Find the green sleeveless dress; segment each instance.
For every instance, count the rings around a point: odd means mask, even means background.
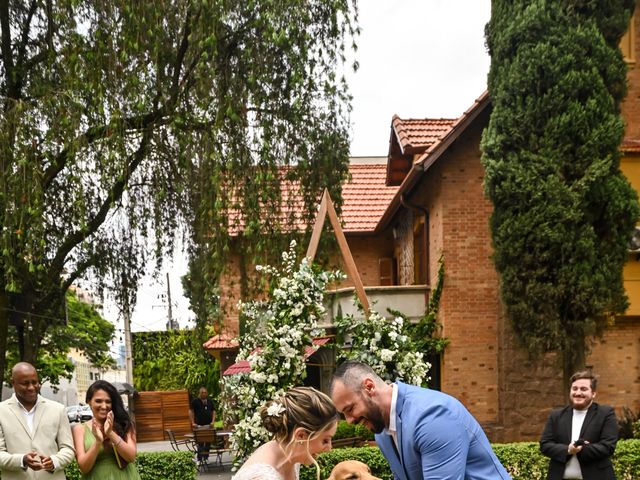
[[[130,463],[123,469],[119,468],[113,449],[110,447],[105,450],[104,446],[101,446],[94,465],[92,469],[87,473],[82,475],[82,480],[140,480],[140,476],[134,463]],[[84,424],[84,447],[87,451],[95,442],[95,438],[87,424]]]

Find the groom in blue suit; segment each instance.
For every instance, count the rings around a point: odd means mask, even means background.
[[[335,371],[331,387],[331,396],[337,408],[349,422],[363,424],[375,433],[376,442],[387,460],[396,479],[407,480],[506,480],[511,478],[494,453],[486,436],[477,421],[457,399],[443,393],[397,382],[393,384],[386,384],[368,365],[348,360]]]

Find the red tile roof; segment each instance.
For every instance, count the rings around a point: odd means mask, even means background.
[[[207,350],[220,350],[237,349],[239,345],[236,339],[232,337],[225,333],[221,333],[214,336],[210,338],[203,344],[203,348]]]
[[[414,157],[437,144],[442,137],[450,132],[455,119],[401,119],[395,114],[392,119],[386,176],[386,184],[390,186],[399,186],[410,171],[414,164]]]
[[[399,186],[398,190],[383,214],[380,221],[375,231],[380,231],[388,226],[398,210],[401,206],[402,196],[408,193],[413,189],[420,179],[425,171],[429,169],[464,131],[467,127],[473,123],[478,116],[490,106],[490,98],[486,90],[463,115],[451,123],[450,128],[436,141],[429,145],[402,177]],[[393,161],[390,155],[389,164]]]
[[[364,160],[349,165],[350,178],[343,186],[343,203],[341,217],[344,233],[362,233],[373,232],[388,204],[397,191],[397,186],[389,186],[385,185],[386,169],[386,163],[376,163],[372,160],[368,162]],[[280,216],[283,226],[292,210],[302,211],[302,200],[295,199],[292,206],[288,200],[292,196],[297,196],[299,191],[296,183],[283,181],[281,185],[283,201],[282,212]],[[239,218],[240,225],[230,227],[230,234],[235,237],[242,229],[242,215],[236,211],[230,212],[230,218],[234,219]],[[295,228],[303,230],[306,226],[297,215]]]
[[[250,364],[248,360],[243,360],[235,363],[226,369],[223,373],[224,376],[237,374],[242,373],[246,373],[251,371]]]
[[[386,164],[352,164],[350,168],[351,178],[343,187],[343,203],[341,217],[344,222],[344,233],[373,232],[388,205],[398,190],[397,186],[385,186],[386,172]]]
[[[450,130],[456,119],[402,119],[395,114],[392,119],[392,131],[395,135],[403,154],[407,154],[420,153],[435,143]]]
[[[431,165],[428,161],[434,151],[449,148],[451,141],[456,139],[481,110],[490,104],[488,91],[484,91],[482,95],[475,100],[471,107],[464,112],[461,116],[452,123],[451,127],[439,140],[428,147],[421,156],[417,159],[415,163],[423,166],[424,171]]]

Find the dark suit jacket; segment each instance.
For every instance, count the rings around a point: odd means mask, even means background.
[[[616,480],[610,457],[613,455],[617,441],[618,433],[618,427],[614,410],[610,406],[600,405],[594,402],[588,409],[579,437],[589,442],[577,456],[584,480]],[[540,441],[541,452],[551,458],[547,480],[562,480],[565,467],[570,457],[567,453],[568,446],[571,441],[571,434],[573,410],[571,405],[563,408],[555,410],[550,414]]]

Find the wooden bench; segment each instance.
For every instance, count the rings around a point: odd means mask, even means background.
[[[363,446],[365,442],[363,438],[358,436],[353,437],[349,437],[337,439],[332,440],[332,448],[348,448],[359,447]]]

